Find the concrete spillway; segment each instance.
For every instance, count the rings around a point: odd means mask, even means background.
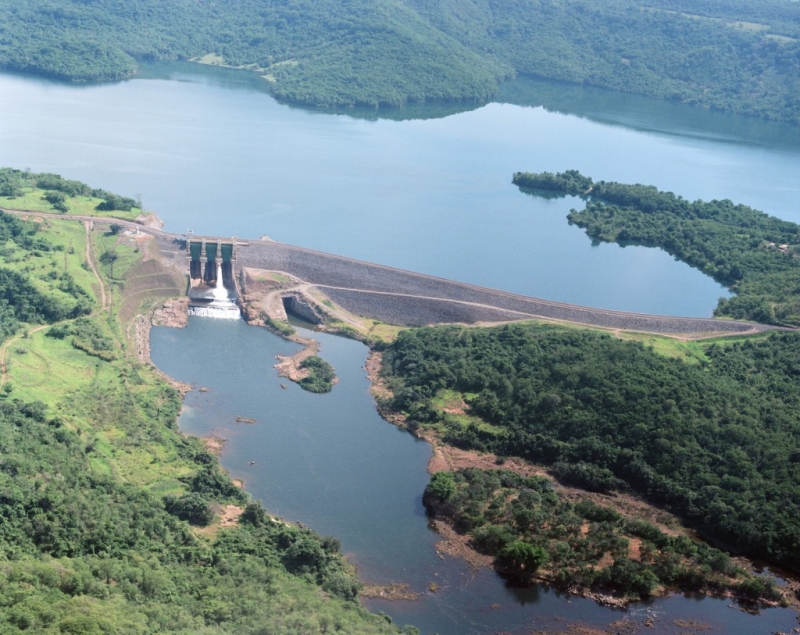
[[[204,239],[200,241],[189,241],[187,250],[189,261],[189,274],[190,278],[189,293],[190,302],[189,311],[190,315],[227,319],[238,319],[241,313],[235,301],[237,297],[233,275],[233,266],[235,254],[233,243],[226,243]]]

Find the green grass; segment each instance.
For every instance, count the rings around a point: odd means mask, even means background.
[[[742,340],[743,336],[729,335],[715,337],[683,338],[664,335],[627,331],[610,330],[606,328],[536,319],[521,321],[520,324],[556,324],[561,328],[570,330],[593,331],[608,334],[623,340],[640,342],[647,346],[661,356],[680,359],[691,364],[695,364],[708,361],[705,351],[710,344],[726,345]],[[769,332],[752,334],[745,336],[749,339],[768,337]]]
[[[91,465],[103,474],[112,474],[126,481],[166,493],[182,491],[186,486],[175,479],[194,470],[193,464],[178,458],[174,443],[162,444],[147,442],[166,433],[146,415],[150,407],[176,408],[175,397],[165,393],[163,383],[152,371],[126,356],[122,342],[122,331],[114,313],[100,312],[89,318],[98,332],[115,343],[115,361],[107,362],[74,347],[71,336],[61,339],[46,336],[51,326],[36,331],[11,343],[6,356],[13,397],[25,401],[40,401],[46,405],[51,416],[57,416],[87,439],[94,440]],[[58,219],[42,225],[41,235],[54,245],[64,247],[63,251],[43,252],[39,256],[28,253],[24,259],[4,258],[4,265],[26,272],[34,278],[45,277],[52,270],[69,271],[81,287],[94,297],[98,311],[100,304],[96,278],[85,265],[85,232],[81,223]],[[94,259],[104,252],[113,251],[118,255],[116,261],[98,267],[117,307],[121,301],[121,285],[112,284],[112,265],[115,279],[124,281],[124,275],[138,264],[142,257],[138,248],[127,244],[118,244],[120,237],[98,231],[92,232]],[[117,401],[126,395],[133,397],[120,405]],[[169,431],[168,436],[177,435],[177,431]],[[49,288],[47,292],[62,293]]]
[[[28,275],[39,290],[46,294],[52,294],[68,302],[73,302],[71,296],[58,289],[58,276],[67,272],[79,287],[90,293],[96,281],[92,273],[85,266],[85,243],[84,228],[79,223],[71,222],[48,221],[40,224],[39,234],[55,247],[54,251],[25,250],[16,246],[11,242],[0,248],[0,258],[4,267]]]
[[[491,434],[499,434],[504,430],[485,421],[480,417],[470,414],[468,402],[477,395],[468,393],[464,394],[450,389],[440,390],[431,401],[431,405],[443,415],[443,421],[441,425],[434,426],[438,431],[443,433],[448,425],[457,424],[463,428],[474,426],[483,432]]]
[[[118,210],[112,211],[102,211],[95,208],[101,203],[103,199],[87,196],[67,197],[66,203],[69,211],[64,216],[72,215],[117,218],[125,220],[133,220],[142,213],[141,209],[135,207],[128,212]],[[0,196],[0,206],[10,209],[49,213],[60,213],[50,203],[43,198],[44,190],[34,187],[25,187],[21,196],[14,197]]]
[[[408,328],[408,327],[399,326],[377,321],[375,321],[367,333],[369,337],[383,342],[390,343],[396,339],[399,333]]]

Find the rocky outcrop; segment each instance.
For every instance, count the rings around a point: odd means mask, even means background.
[[[185,328],[188,324],[188,311],[189,299],[185,297],[169,299],[155,309],[152,315],[151,322],[153,326],[163,326],[175,328]]]

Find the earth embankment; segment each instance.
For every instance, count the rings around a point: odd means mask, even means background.
[[[285,272],[315,286],[348,311],[370,318],[401,325],[415,326],[452,322],[477,323],[543,318],[609,328],[680,335],[740,334],[765,330],[773,327],[753,323],[709,318],[690,318],[648,315],[598,309],[542,300],[424,275],[274,242],[253,242],[237,249],[238,266]]]

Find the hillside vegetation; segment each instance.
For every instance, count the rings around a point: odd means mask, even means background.
[[[597,182],[573,170],[562,173],[516,173],[512,181],[529,193],[553,192],[586,197],[586,208],[581,211],[572,210],[568,216],[569,222],[581,226],[594,241],[641,244],[660,248],[712,277],[736,293],[735,297],[720,300],[714,315],[795,327],[800,326],[800,225],[773,217],[744,205],[737,205],[728,200],[698,201],[691,202],[671,192],[660,191],[653,186]]]
[[[132,220],[142,213],[141,203],[129,197],[120,196],[98,188],[93,188],[81,182],[64,178],[59,175],[50,173],[37,173],[10,168],[0,168],[0,206],[10,209],[89,216],[113,217]]]
[[[340,553],[338,541],[269,517],[261,506],[235,485],[199,440],[183,436],[176,427],[181,395],[129,352],[130,324],[118,321],[120,305],[159,296],[166,281],[149,290],[128,279],[141,274],[146,243],[103,228],[90,232],[72,220],[25,220],[0,212],[0,354],[3,364],[0,395],[0,630],[4,633],[293,633],[332,632],[372,634],[401,632],[384,618],[368,614],[358,603],[359,582]],[[50,175],[28,175],[32,180],[46,179],[51,186],[64,184]],[[92,267],[99,268],[106,302],[100,303],[100,284]]]
[[[665,357],[639,342],[620,340],[598,332],[533,325],[511,325],[489,329],[446,327],[405,331],[383,352],[384,370],[395,392],[388,408],[405,413],[412,426],[430,426],[439,431],[445,443],[522,458],[547,466],[561,481],[596,492],[630,491],[677,514],[719,547],[777,563],[800,572],[800,397],[797,387],[800,334],[775,332],[771,336],[719,343],[696,344],[692,357]]]
[[[572,502],[558,492],[550,481],[542,477],[525,477],[508,470],[482,470],[472,468],[453,472],[437,472],[426,489],[424,500],[429,511],[451,520],[459,531],[468,532],[475,549],[495,557],[495,566],[500,573],[518,582],[530,583],[541,578],[563,590],[595,588],[612,590],[630,600],[638,600],[670,588],[717,593],[731,593],[747,601],[786,602],[773,580],[763,580],[735,564],[726,553],[682,535],[670,535],[644,519],[626,517],[610,507],[587,500]]]
[[[800,4],[781,0],[732,0],[728,2],[682,0],[654,3],[644,0],[571,1],[531,0],[247,0],[218,4],[186,0],[132,0],[122,3],[105,0],[22,0],[0,6],[0,67],[75,81],[108,81],[132,76],[139,61],[197,58],[209,63],[249,68],[262,74],[280,99],[319,106],[397,106],[412,102],[490,99],[502,78],[523,74],[638,93],[723,110],[800,123]]]

